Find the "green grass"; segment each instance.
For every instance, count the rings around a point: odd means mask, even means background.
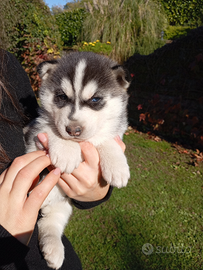
[[[170,269],[203,269],[202,254],[202,183],[203,166],[195,167],[189,164],[190,160],[189,155],[181,154],[166,141],[157,142],[147,139],[145,135],[141,134],[130,134],[124,138],[127,148],[126,152],[131,170],[131,178],[127,187],[122,189],[114,189],[113,193],[109,201],[93,209],[82,211],[75,208],[73,216],[69,224],[66,229],[66,234],[72,243],[82,262],[84,270],[122,270],[127,269],[132,270],[137,269],[141,270],[148,269],[153,269],[157,270]],[[150,243],[154,248],[152,255],[145,255],[142,251],[142,246],[146,243]]]

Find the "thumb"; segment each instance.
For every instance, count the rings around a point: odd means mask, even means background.
[[[45,149],[47,150],[48,148],[48,135],[45,133],[39,133],[37,136],[38,139],[41,144],[44,148]]]
[[[99,162],[99,155],[97,150],[91,143],[87,142],[81,142],[80,144],[79,142],[81,149],[81,150],[84,160],[84,162],[88,164],[89,165],[93,166],[95,165],[97,166]]]

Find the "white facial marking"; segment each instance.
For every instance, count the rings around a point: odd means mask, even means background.
[[[87,100],[91,98],[94,95],[98,88],[98,86],[96,82],[97,81],[93,81],[93,80],[89,82],[88,82],[84,88],[82,92],[82,98],[83,100]]]
[[[74,97],[73,92],[72,84],[71,83],[67,78],[63,78],[62,81],[61,85],[62,89],[66,95],[70,98],[73,98]]]
[[[76,98],[75,105],[75,114],[77,114],[77,112],[79,109],[79,99],[77,98],[79,95],[80,90],[81,92],[82,87],[82,83],[84,76],[84,72],[86,67],[86,63],[84,59],[82,59],[77,65],[75,69],[74,86]]]
[[[76,94],[77,97],[79,93],[82,88],[82,82],[84,75],[84,71],[86,67],[86,63],[84,59],[82,59],[77,65],[75,71],[74,86]]]

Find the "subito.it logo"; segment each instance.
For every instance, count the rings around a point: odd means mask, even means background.
[[[154,248],[150,243],[146,243],[142,246],[142,250],[143,254],[147,255],[151,255],[153,253],[154,249]]]

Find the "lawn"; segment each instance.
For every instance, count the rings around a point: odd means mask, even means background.
[[[138,270],[191,269],[203,269],[202,250],[202,217],[203,167],[201,164],[197,167],[191,165],[191,157],[188,153],[192,151],[186,150],[180,151],[168,142],[151,140],[147,138],[147,135],[132,132],[124,137],[127,148],[126,152],[131,170],[131,178],[127,187],[122,189],[115,188],[109,201],[93,209],[82,211],[74,208],[74,214],[66,229],[66,234],[73,245],[82,262],[84,270],[123,270],[127,269],[132,270]]]

